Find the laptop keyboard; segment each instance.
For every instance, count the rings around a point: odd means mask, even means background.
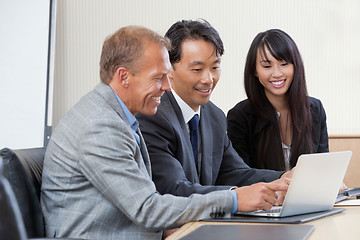
[[[280,213],[282,209],[282,207],[280,206],[275,206],[277,207],[272,207],[272,208],[266,211],[264,210],[260,210],[254,212],[269,213]]]
[[[273,210],[273,208],[267,211],[263,211],[266,213],[280,213],[281,212],[281,208],[274,208]]]

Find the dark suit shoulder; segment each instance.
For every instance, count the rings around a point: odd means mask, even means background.
[[[214,115],[214,117],[219,118],[225,118],[225,115],[223,111],[213,103],[210,100],[207,104],[202,106],[203,109],[207,109],[205,110],[212,115]]]
[[[322,102],[318,99],[313,97],[309,97],[310,101],[310,104],[311,108],[316,109],[322,109],[323,107]]]
[[[325,112],[325,110],[323,106],[321,101],[319,99],[311,97],[309,97],[310,101],[310,104],[311,112],[313,116],[313,118],[316,117],[321,117],[326,115]]]
[[[228,123],[233,121],[234,122],[240,122],[238,121],[244,122],[244,121],[248,122],[252,122],[252,123],[258,119],[258,117],[254,111],[248,99],[246,99],[236,104],[233,108],[228,111],[227,115]]]
[[[228,111],[228,115],[242,113],[247,115],[252,114],[250,115],[254,114],[254,113],[253,109],[248,99],[244,99],[246,100],[243,100],[238,103],[232,108]]]
[[[213,103],[210,101],[206,104],[201,106],[201,111],[200,122],[205,125],[210,126],[211,126],[212,130],[208,133],[209,135],[211,131],[212,136],[213,135],[220,136],[226,135],[227,122],[226,117],[223,111]],[[204,123],[206,122],[207,124]]]

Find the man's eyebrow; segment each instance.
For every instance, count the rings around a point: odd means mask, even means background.
[[[200,61],[194,61],[190,63],[189,66],[191,67],[199,65],[205,65],[205,63]]]
[[[217,58],[214,62],[214,64],[220,63],[221,62],[221,58]]]

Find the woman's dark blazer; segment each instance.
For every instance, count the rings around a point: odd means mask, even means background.
[[[259,122],[258,116],[255,112],[247,99],[240,102],[229,111],[227,116],[228,124],[227,132],[234,148],[244,161],[251,167],[256,168],[254,159],[256,159],[260,133],[262,130],[269,122],[265,120]],[[313,124],[313,142],[313,148],[315,153],[322,152],[329,152],[328,141],[328,137],[326,121],[326,113],[320,100],[315,98],[310,97],[311,113]]]

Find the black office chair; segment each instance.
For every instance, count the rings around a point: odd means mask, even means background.
[[[5,148],[0,151],[0,156],[3,160],[4,164],[3,168],[4,176],[9,182],[14,193],[22,216],[23,223],[25,227],[28,238],[36,238],[37,240],[48,239],[64,240],[70,238],[42,238],[45,236],[44,223],[40,202],[40,198],[43,164],[45,153],[45,148],[34,148],[14,150],[14,151],[8,148]]]
[[[21,214],[16,198],[10,185],[7,178],[4,177],[3,160],[0,156],[0,211],[1,215],[0,220],[0,239],[25,240],[27,239],[25,227],[23,223]]]
[[[45,152],[45,148],[38,148],[19,150],[15,152],[8,148],[1,149],[0,155],[3,159],[4,163],[4,175],[8,180],[15,194],[21,213],[28,237],[33,238],[44,237],[44,223],[40,204],[41,178],[42,166]]]

